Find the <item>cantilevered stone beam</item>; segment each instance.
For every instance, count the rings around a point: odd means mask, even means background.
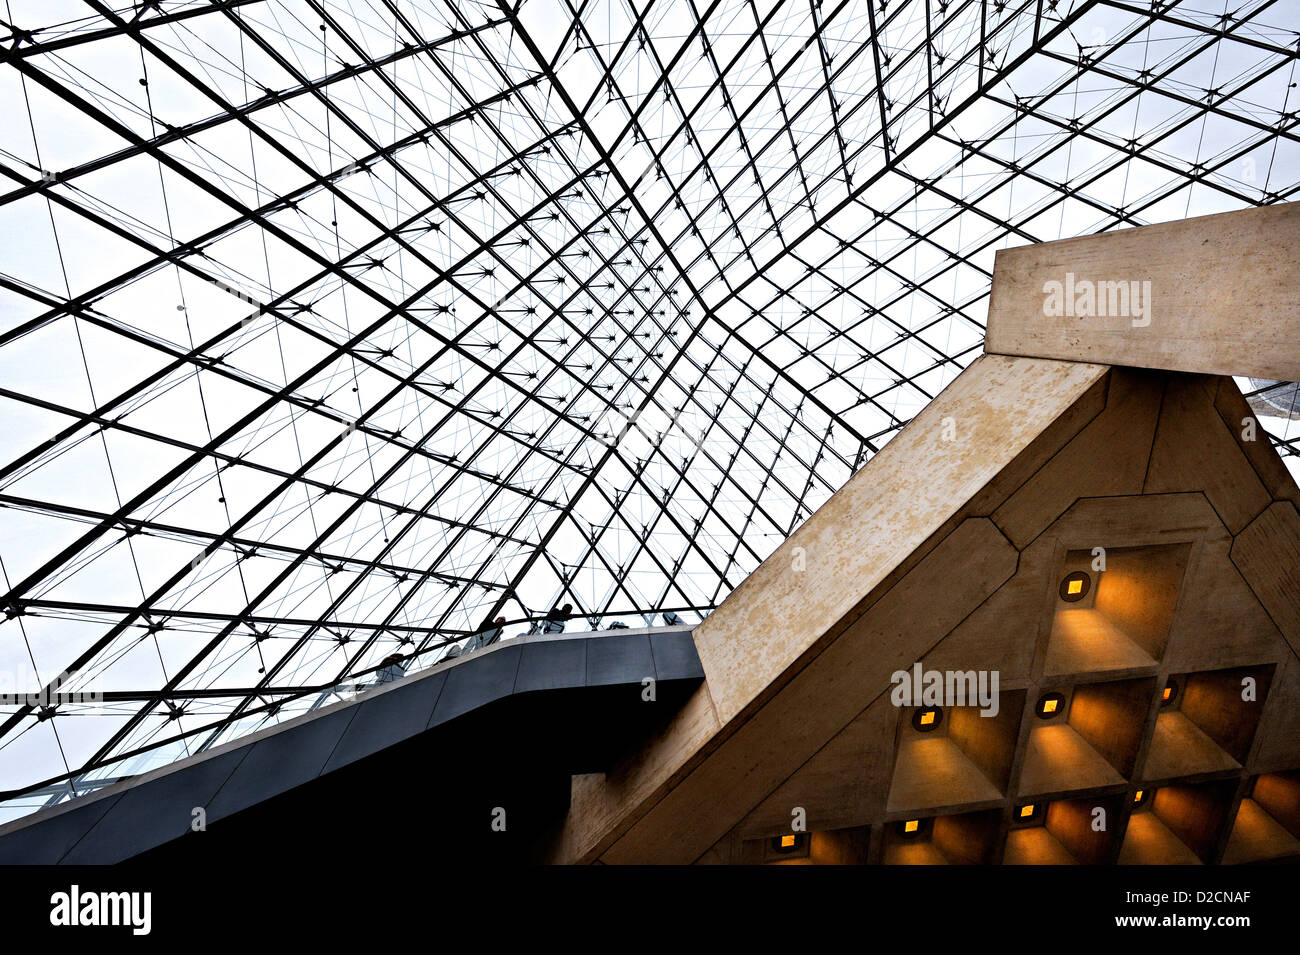
[[[1295,295],[1296,278],[1300,273],[1300,203],[1287,203],[1003,250],[996,254],[985,347],[987,353],[1058,359],[1209,374],[1250,376],[1290,381],[1300,380],[1300,302]]]

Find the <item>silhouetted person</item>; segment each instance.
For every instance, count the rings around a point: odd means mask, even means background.
[[[406,669],[405,657],[399,653],[395,653],[386,657],[381,663],[381,667],[375,674],[377,684],[395,681],[403,677]]]
[[[558,606],[552,609],[546,616],[541,628],[542,633],[559,633],[564,632],[566,623],[572,615],[573,605],[566,603],[562,608]]]
[[[505,616],[498,616],[493,622],[492,626],[475,635],[470,641],[466,649],[468,653],[491,645],[500,640],[506,620]]]

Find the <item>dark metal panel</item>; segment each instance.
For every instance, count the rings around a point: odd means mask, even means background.
[[[649,634],[655,667],[655,677],[662,681],[694,678],[703,679],[705,675],[690,630],[657,632]]]
[[[446,683],[433,711],[429,726],[438,725],[485,704],[509,695],[513,692],[521,654],[520,646],[510,646],[489,651],[481,656],[451,668],[448,672]]]
[[[0,865],[53,865],[94,826],[122,796],[115,794],[50,817],[35,825],[31,825],[0,837]]]
[[[220,755],[192,764],[181,771],[169,773],[149,782],[128,789],[112,807],[60,861],[64,864],[111,864],[138,854],[189,832],[194,819],[193,808],[206,806],[214,794],[230,776],[249,751],[241,747]]]
[[[529,642],[522,647],[519,667],[514,692],[518,693],[583,685],[585,680],[588,640],[569,640],[551,641]]]
[[[646,678],[655,676],[654,658],[651,652],[650,641],[648,634],[631,634],[605,637],[591,641],[588,648],[586,684],[590,686],[637,683]]]
[[[310,780],[320,775],[327,761],[357,712],[355,707],[343,707],[336,711],[257,741],[250,747],[247,756],[213,798],[208,808],[208,821],[216,821]]]
[[[448,674],[444,671],[379,694],[372,699],[360,701],[355,718],[351,721],[325,767],[324,772],[329,772],[424,731],[447,680]]]

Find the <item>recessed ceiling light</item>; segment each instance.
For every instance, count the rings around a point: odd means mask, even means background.
[[[1013,824],[1041,824],[1045,807],[1045,803],[1026,803],[1015,807],[1013,817]]]
[[[1090,591],[1092,582],[1090,577],[1086,572],[1076,571],[1066,575],[1061,581],[1059,589],[1059,596],[1063,601],[1072,603],[1083,600]]]
[[[1058,716],[1064,712],[1065,696],[1059,692],[1051,692],[1043,695],[1038,700],[1035,712],[1040,719],[1049,720]]]
[[[895,823],[896,832],[902,839],[915,839],[921,837],[928,829],[928,820],[919,819],[913,819],[901,820]]]
[[[1175,680],[1171,678],[1167,682],[1161,694],[1161,705],[1167,705],[1173,702],[1177,697],[1179,690],[1178,686]]]
[[[918,732],[931,732],[942,723],[943,713],[942,709],[938,707],[925,707],[913,711],[912,725]]]
[[[773,852],[784,854],[788,854],[796,852],[803,848],[804,843],[807,837],[807,833],[792,833],[772,837],[770,845]]]

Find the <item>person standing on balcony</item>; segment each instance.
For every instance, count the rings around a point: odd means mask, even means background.
[[[566,602],[561,609],[558,605],[547,614],[541,626],[541,633],[564,633],[566,623],[572,615],[573,605]]]
[[[490,646],[500,640],[506,620],[504,616],[498,616],[491,625],[472,637],[466,646],[466,652],[470,652]]]

